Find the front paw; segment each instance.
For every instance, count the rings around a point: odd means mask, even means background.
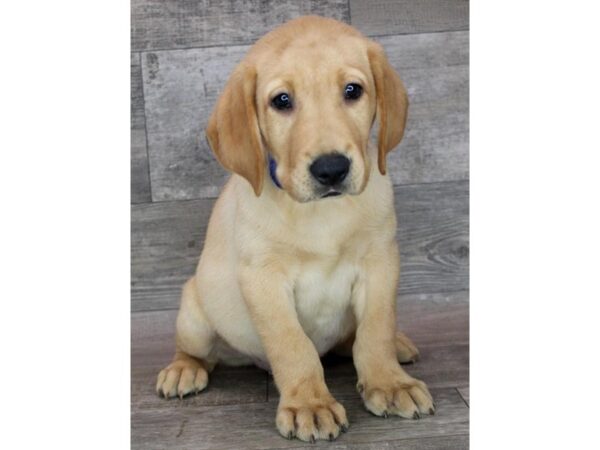
[[[391,414],[410,419],[420,419],[421,415],[428,414],[433,415],[435,411],[435,405],[425,383],[408,375],[400,369],[384,375],[380,375],[376,378],[358,381],[357,388],[363,399],[366,408],[372,413],[378,416],[386,417]]]
[[[318,439],[328,440],[332,441],[339,436],[340,432],[346,432],[349,426],[344,407],[333,398],[326,389],[312,389],[308,386],[300,386],[294,394],[282,394],[276,417],[276,425],[281,435],[289,439],[297,438],[307,442],[314,442]]]
[[[189,358],[174,361],[158,374],[156,388],[157,393],[167,399],[178,396],[181,398],[191,393],[197,393],[205,389],[208,383],[208,372],[199,362]]]

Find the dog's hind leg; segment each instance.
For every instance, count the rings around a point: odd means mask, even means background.
[[[214,346],[216,334],[203,312],[198,296],[195,277],[192,277],[183,287],[181,306],[177,317],[176,336],[176,352],[172,362],[158,374],[156,389],[158,394],[168,398],[177,396],[181,398],[188,394],[201,392],[208,385],[208,375],[216,363],[212,350]]]
[[[395,340],[396,352],[398,361],[402,363],[415,362],[419,360],[419,352],[414,343],[403,333],[397,330]],[[348,338],[341,342],[335,347],[331,351],[339,356],[352,357],[352,348],[355,338],[355,334],[353,333]]]
[[[417,348],[411,340],[403,333],[397,330],[396,334],[395,343],[397,358],[399,362],[404,363],[410,362],[414,362],[418,361],[419,357],[419,352]]]

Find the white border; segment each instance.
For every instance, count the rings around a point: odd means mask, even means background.
[[[0,182],[2,220],[1,251],[3,264],[0,298],[0,341],[2,345],[3,416],[0,448],[49,448],[51,443],[66,449],[117,449],[129,447],[130,362],[129,243],[129,65],[129,2],[108,2],[54,1],[50,2],[8,2],[3,6],[0,28],[2,46]]]
[[[598,9],[593,2],[510,1],[501,3],[473,2],[471,12],[471,280],[471,444],[474,449],[497,449],[598,448],[598,364],[599,294],[598,281],[600,166],[599,116]]]

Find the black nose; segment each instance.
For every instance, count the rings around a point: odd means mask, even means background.
[[[312,163],[309,169],[312,175],[323,185],[328,186],[332,186],[343,181],[349,172],[350,164],[350,160],[341,154],[333,153],[321,156]]]

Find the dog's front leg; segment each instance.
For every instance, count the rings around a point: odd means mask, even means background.
[[[365,262],[363,276],[355,290],[356,294],[353,300],[358,327],[353,348],[353,357],[358,376],[357,388],[361,395],[367,409],[375,415],[386,417],[391,414],[414,419],[420,418],[422,414],[434,414],[435,408],[431,396],[425,384],[407,374],[398,362],[396,355],[396,292],[399,273],[399,258],[396,240],[371,251]]]
[[[275,382],[280,393],[280,399],[276,419],[277,428],[282,435],[290,439],[295,436],[304,441],[313,441],[317,439],[335,439],[341,431],[345,431],[348,426],[345,410],[331,395],[325,383],[323,370],[319,356],[313,344],[304,332],[297,317],[292,289],[285,276],[269,267],[257,268],[246,267],[242,269],[240,279],[244,297],[255,327],[260,337],[272,370]]]

